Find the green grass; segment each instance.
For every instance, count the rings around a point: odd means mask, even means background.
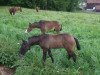
[[[12,16],[9,14],[8,9],[10,7],[0,7],[0,62],[1,64],[5,64],[11,67],[17,66],[16,72],[15,75],[99,75],[100,73],[100,14],[98,13],[88,13],[76,12],[72,13],[66,12],[46,11],[40,10],[41,11],[37,13],[36,10],[23,8],[23,12],[19,12],[15,14],[17,15]],[[27,40],[27,39],[29,36],[41,34],[40,30],[39,29],[35,29],[31,32],[27,34],[24,33],[25,30],[28,26],[29,22],[33,22],[38,21],[41,20],[54,20],[59,21],[62,25],[63,31],[62,29],[61,33],[68,33],[76,37],[79,41],[81,46],[81,50],[79,52],[76,48],[75,51],[75,52],[77,56],[77,61],[75,64],[72,60],[68,60],[67,57],[68,56],[66,52],[63,48],[59,49],[52,49],[52,53],[54,58],[54,64],[51,63],[51,59],[47,56],[46,64],[45,68],[42,64],[42,51],[40,47],[38,46],[33,46],[26,54],[22,59],[19,58],[18,53],[20,47],[17,43],[21,41],[22,39]],[[52,32],[47,32],[50,34],[55,34],[55,32],[51,31]]]

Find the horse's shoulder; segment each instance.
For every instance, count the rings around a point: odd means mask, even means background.
[[[41,26],[39,27],[44,27],[46,24],[46,22],[40,22],[37,24]]]

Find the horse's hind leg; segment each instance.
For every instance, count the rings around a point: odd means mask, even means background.
[[[56,27],[55,27],[54,31],[58,32],[56,33],[59,34],[60,33],[60,29]]]
[[[51,58],[53,64],[54,62],[54,60],[52,56],[51,50],[48,50],[48,54]]]
[[[45,34],[46,31],[43,29],[41,29],[41,33],[44,34]]]
[[[59,28],[61,32],[62,29],[62,25],[61,24]]]
[[[57,32],[58,35],[60,32],[60,30],[56,29],[53,30]]]
[[[14,14],[12,15],[15,15],[15,11],[11,12]]]
[[[73,51],[72,53],[68,53],[68,58],[69,60],[72,56],[73,61],[76,62],[76,55]]]
[[[76,54],[74,52],[72,57],[74,62],[76,62]]]
[[[73,61],[76,62],[76,55],[73,51],[73,50],[67,48],[66,51],[67,49],[68,54],[68,58],[69,60],[72,56]]]

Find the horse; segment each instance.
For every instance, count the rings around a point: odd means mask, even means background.
[[[9,9],[9,13],[12,15],[16,15],[14,14],[18,11],[22,12],[22,8],[20,7],[12,7],[10,8]]]
[[[39,22],[29,23],[29,27],[26,29],[25,33],[27,33],[31,31],[33,30],[31,29],[38,28],[41,30],[42,34],[44,34],[48,31],[52,29],[54,29],[54,32],[55,30],[58,34],[62,29],[62,26],[58,23],[60,22],[54,21],[50,21],[40,20]]]
[[[39,7],[35,7],[37,13],[38,12],[39,12],[40,7],[39,9]]]
[[[48,53],[48,54],[51,58],[53,64],[54,60],[51,52],[51,49],[60,48],[65,48],[68,54],[68,59],[72,58],[75,63],[76,61],[76,55],[73,50],[75,49],[73,48],[77,47],[78,50],[82,49],[80,47],[80,45],[77,38],[73,37],[73,36],[66,33],[62,33],[64,34],[57,34],[53,35],[49,34],[42,34],[37,36],[33,36],[28,38],[28,41],[23,40],[23,41],[20,48],[19,55],[24,56],[22,55],[26,55],[25,54],[29,49],[30,51],[30,47],[34,45],[38,45],[42,48],[43,52],[43,65],[45,63],[46,59],[47,51]]]

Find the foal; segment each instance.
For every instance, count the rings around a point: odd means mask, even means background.
[[[55,35],[44,34],[37,36],[33,36],[28,39],[28,41],[23,41],[22,46],[21,44],[20,52],[18,52],[22,55],[23,55],[29,50],[32,45],[38,45],[42,48],[43,52],[43,63],[44,63],[46,59],[46,55],[48,51],[48,53],[51,58],[53,64],[54,60],[52,56],[51,49],[54,48],[65,48],[68,54],[68,58],[69,60],[72,56],[74,62],[76,62],[76,55],[73,50],[74,50],[75,46],[77,46],[77,49],[80,50],[80,46],[78,40],[72,36],[68,34],[61,34]]]
[[[13,7],[9,9],[9,11],[11,15],[16,15],[14,14],[18,11],[22,12],[22,8],[20,7]]]
[[[37,13],[38,11],[39,13],[39,7],[35,7]]]
[[[26,33],[32,31],[32,29],[37,28],[39,28],[44,35],[47,31],[48,31],[52,29],[53,29],[58,33],[61,31],[62,27],[59,23],[60,22],[54,21],[50,21],[40,20],[39,22],[29,23],[29,27],[28,28],[25,32]]]

